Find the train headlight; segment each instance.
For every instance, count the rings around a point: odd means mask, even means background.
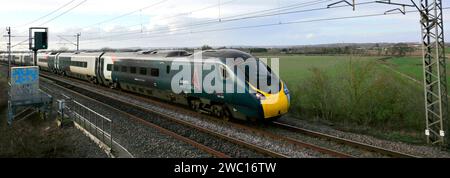
[[[258,92],[256,94],[255,92],[255,97],[259,100],[265,100],[266,98],[264,95]]]

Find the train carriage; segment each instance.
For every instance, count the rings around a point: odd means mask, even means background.
[[[93,83],[96,83],[97,79],[96,78],[96,71],[95,73],[96,62],[98,58],[102,53],[60,53],[56,59],[57,63],[58,70],[62,72],[63,75],[65,75],[89,81]]]
[[[163,100],[188,106],[195,110],[207,112],[218,117],[244,119],[253,121],[258,120],[273,120],[287,113],[290,105],[290,96],[286,85],[280,80],[274,80],[279,82],[276,88],[268,88],[250,80],[251,76],[256,76],[257,81],[268,79],[278,79],[268,66],[249,54],[236,50],[224,49],[226,50],[215,50],[203,51],[194,55],[190,55],[185,51],[180,50],[162,51],[146,51],[138,53],[39,53],[37,57],[37,63],[41,70],[49,71],[62,75],[69,76],[102,85],[156,98]],[[32,64],[31,55],[27,54],[13,54],[14,63],[27,65]],[[172,87],[172,81],[189,87],[189,92],[176,93]],[[214,78],[214,84],[222,83],[222,91],[214,91],[213,86],[200,83],[212,77]],[[176,78],[184,66],[188,66],[190,79]],[[226,63],[229,58],[243,60],[234,64],[234,66],[227,66]],[[201,54],[204,59],[216,59],[199,61],[193,58]],[[0,54],[0,60],[7,61],[7,54]],[[256,66],[246,65],[251,62],[253,58],[257,61]],[[204,70],[204,64],[208,64],[212,69]],[[245,88],[243,92],[236,92],[238,87]],[[178,65],[185,65],[178,68],[174,66],[175,60]],[[244,76],[239,76],[239,71],[245,74]],[[233,92],[228,92],[228,88],[233,88]],[[200,92],[195,90],[200,86]],[[201,73],[196,66],[200,68]]]
[[[38,53],[37,56],[37,64],[41,70],[45,71],[49,71],[48,62],[49,53]]]
[[[289,93],[286,86],[281,81],[277,88],[270,92],[256,84],[249,81],[245,78],[236,78],[236,73],[225,65],[227,58],[240,58],[244,59],[254,58],[250,55],[236,50],[221,50],[217,51],[206,51],[201,55],[206,59],[212,58],[219,59],[212,63],[213,68],[221,70],[202,71],[202,76],[195,71],[194,66],[199,65],[201,70],[204,63],[198,63],[192,58],[195,56],[169,55],[166,53],[145,55],[141,56],[137,55],[133,56],[112,56],[111,58],[113,63],[111,67],[112,79],[114,83],[123,90],[150,96],[176,103],[187,105],[196,110],[202,110],[213,114],[218,117],[246,119],[249,120],[271,120],[280,116],[288,112],[289,104]],[[175,59],[180,59],[181,63],[185,63],[191,67],[192,81],[179,81],[180,83],[188,82],[191,86],[191,92],[175,94],[171,87],[172,78],[179,72],[170,68]],[[232,92],[208,93],[206,88],[202,84],[200,93],[195,92],[196,85],[195,79],[202,81],[207,77],[209,72],[221,81],[214,82],[223,82],[223,91],[225,91],[226,85],[249,86],[243,93]],[[267,72],[269,76],[259,75],[258,77],[278,78],[265,69],[269,68],[261,62],[257,68],[263,73]]]
[[[34,65],[33,64],[33,57],[32,53],[23,53],[22,56],[21,65],[26,66]]]
[[[170,63],[171,59],[181,56],[186,56],[188,52],[182,51],[154,51],[156,52],[142,53],[141,54],[131,53],[119,54],[107,53],[101,57],[105,60],[104,66],[106,66],[104,74],[105,80],[111,80],[113,86],[124,90],[158,98],[165,100],[169,100],[176,103],[184,104],[188,103],[180,96],[173,94],[170,88]]]
[[[11,53],[11,58],[13,66],[14,65],[20,65],[21,61],[21,55],[16,53],[12,54]]]
[[[58,56],[61,53],[54,52],[52,52],[48,54],[48,59],[47,63],[48,67],[48,71],[53,72],[51,73],[56,73],[58,72],[57,67],[57,60],[56,60]]]
[[[25,65],[31,65],[32,63],[32,57],[30,53],[11,53],[11,64],[16,65],[22,66]],[[6,63],[8,63],[8,53],[4,53],[0,54],[0,61]]]

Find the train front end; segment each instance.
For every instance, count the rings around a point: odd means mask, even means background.
[[[287,86],[277,75],[275,71],[279,71],[278,67],[276,70],[271,68],[262,60],[250,56],[249,58],[245,59],[241,62],[236,64],[237,71],[235,74],[242,82],[241,86],[246,88],[247,94],[251,96],[252,103],[256,106],[255,110],[255,114],[251,116],[250,120],[271,121],[279,118],[287,113],[288,113],[290,105],[290,94]],[[273,64],[276,59],[271,59],[272,66],[276,67],[280,65],[273,65]]]
[[[281,83],[281,89],[279,92],[275,93],[270,93],[262,91],[258,89],[256,89],[257,93],[255,94],[255,98],[260,101],[260,103],[262,110],[261,116],[264,120],[268,121],[277,119],[283,115],[287,113],[288,113],[290,105],[290,96],[289,91],[284,83]]]
[[[256,81],[247,80],[252,77],[247,76],[246,81],[250,88],[249,92],[253,97],[259,103],[260,107],[260,115],[259,113],[260,120],[268,121],[275,120],[288,113],[290,105],[290,94],[286,84],[279,79],[266,64],[258,60],[257,64],[258,68],[256,69],[257,73]]]

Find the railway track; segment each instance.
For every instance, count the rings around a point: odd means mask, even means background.
[[[54,82],[62,88],[83,97],[96,102],[100,102],[104,105],[110,108],[127,115],[132,119],[140,123],[150,127],[155,128],[166,134],[170,135],[176,138],[192,145],[217,157],[227,158],[232,156],[200,143],[192,139],[177,133],[173,130],[165,128],[164,126],[176,124],[181,125],[212,136],[216,139],[231,143],[253,151],[264,157],[286,158],[287,156],[261,147],[256,145],[250,144],[235,138],[233,138],[193,124],[176,118],[168,114],[156,111],[150,110],[146,108],[105,95],[104,94],[90,91],[82,86],[72,84],[61,80],[55,77],[44,74],[41,74],[41,76]],[[142,117],[144,115],[149,115],[156,116],[162,120],[171,122],[170,123],[156,124]]]
[[[294,139],[264,131],[260,130],[237,123],[229,122],[228,124],[232,125],[232,127],[238,128],[266,137],[276,140],[280,140],[298,147],[303,148],[314,150],[316,152],[334,157],[343,158],[353,158],[354,156],[345,153],[330,149]],[[183,114],[192,115],[196,117],[222,122],[220,120],[214,117],[199,113],[177,106],[170,105],[165,103],[144,97],[137,96],[134,94],[128,93],[106,88],[103,89],[119,94],[126,95],[140,100],[144,100],[152,104],[156,104],[156,105],[174,110],[181,111]],[[233,139],[235,143],[257,151],[262,152],[266,155],[272,157],[285,158],[288,156],[259,147],[255,147],[255,145],[244,142],[238,139],[232,138],[223,134],[219,134],[215,132],[212,132],[218,137],[224,139]],[[146,110],[150,112],[154,112],[159,115],[164,115],[165,119],[173,120],[179,124],[185,124],[195,128],[204,132],[208,132],[208,129],[203,128],[192,124],[188,122],[174,118],[167,114],[156,111],[151,111],[145,108],[143,108],[135,104],[131,104],[132,106],[133,107]],[[50,75],[42,74],[47,78],[51,78],[55,80],[59,80],[58,77],[48,76]],[[74,79],[68,79],[73,81],[78,82],[78,80]],[[88,85],[92,85],[90,83],[84,82]],[[93,85],[91,87],[97,87],[99,86]],[[131,103],[122,103],[125,104],[129,104]]]
[[[182,136],[176,133],[149,122],[130,114],[117,109],[108,105],[106,105],[93,99],[79,93],[66,88],[68,86],[63,86],[55,84],[52,85],[59,87],[58,88],[71,93],[75,95],[91,102],[107,108],[121,113],[122,114],[127,116],[128,118],[145,126],[148,127],[155,129],[159,132],[189,144],[215,157],[220,158],[230,158],[229,156],[219,151],[213,149],[197,142],[188,138]]]
[[[311,136],[336,142],[342,144],[367,150],[371,152],[381,153],[381,154],[397,158],[418,158],[420,157],[416,156],[391,150],[371,145],[347,139],[341,138],[335,136],[322,133],[302,128],[283,123],[279,122],[274,122],[273,121],[272,126],[291,131]]]
[[[274,122],[271,126],[282,129],[316,138],[323,139],[343,145],[376,153],[391,157],[412,158],[418,158],[415,156],[386,149],[366,144],[321,133],[285,124],[278,122]],[[329,155],[333,157],[348,158],[353,158],[357,156],[351,154],[310,143],[305,142],[294,138],[273,133],[242,124],[238,122],[229,122],[226,124],[230,124],[234,127],[249,131],[267,137],[278,140],[282,140],[285,142],[301,147],[314,150],[321,153]],[[124,95],[148,102],[149,103],[190,115],[220,122],[220,119],[210,116],[191,111],[185,107],[175,106],[161,102],[156,99],[151,99],[126,92],[119,91],[107,88],[102,88],[104,89],[119,94]],[[140,109],[142,109],[152,113],[164,116],[165,118],[176,122],[179,124],[190,124],[190,127],[195,128],[203,132],[208,132],[207,129],[199,127],[188,122],[177,119],[170,115],[156,111],[152,111],[146,108],[141,107],[135,104],[124,103]],[[272,157],[286,157],[286,156],[260,147],[251,149],[261,152],[266,152],[263,154]],[[234,143],[249,148],[255,145],[246,143],[237,139],[234,139]],[[218,138],[225,139],[231,139],[227,136],[222,134],[214,133]],[[82,82],[95,87],[99,87],[86,82]],[[47,75],[46,75],[46,77],[52,77]],[[79,81],[75,79],[69,79]]]

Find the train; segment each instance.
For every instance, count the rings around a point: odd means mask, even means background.
[[[207,50],[192,54],[183,50],[159,50],[123,53],[109,52],[84,52],[68,53],[52,52],[38,53],[36,62],[40,70],[49,72],[59,75],[80,79],[91,83],[159,99],[163,101],[183,105],[199,112],[205,112],[219,118],[248,120],[253,122],[258,121],[273,121],[288,113],[291,99],[288,88],[284,82],[275,75],[267,65],[251,55],[243,51],[232,49],[223,49],[219,50]],[[230,83],[234,86],[246,86],[244,92],[206,92],[202,89],[198,92],[194,92],[198,83],[199,78],[205,79],[209,75],[215,75],[219,80],[215,79],[214,82],[224,82],[223,86],[227,87]],[[192,65],[190,72],[191,77],[190,81],[179,80],[190,88],[193,92],[173,92],[172,80],[181,70],[172,68],[173,63],[180,62]],[[234,59],[238,58],[245,62],[248,58],[258,60],[257,74],[246,73],[244,78],[238,76],[235,70],[226,65],[226,59]],[[209,73],[198,74],[194,66],[201,62],[194,60],[194,56],[202,55],[203,59],[213,58],[218,59],[211,65],[220,70],[213,70]],[[279,84],[275,90],[267,91],[256,83],[249,81],[250,76],[276,78]],[[33,65],[33,58],[31,53],[13,53],[11,57],[13,65]],[[7,63],[8,55],[4,53],[0,55],[0,62]],[[260,75],[262,69],[267,75]],[[235,64],[238,68],[243,64]],[[234,82],[226,82],[232,78]]]

